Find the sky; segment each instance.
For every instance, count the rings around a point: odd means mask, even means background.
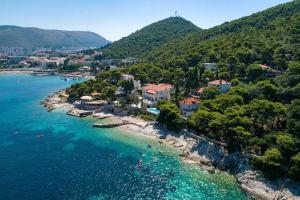
[[[26,27],[37,27],[47,29],[74,30],[89,31],[95,32],[111,41],[115,41],[132,33],[152,23],[174,15],[176,10],[180,16],[192,22],[200,28],[208,28],[257,12],[282,3],[288,2],[290,0],[0,0],[0,25],[14,25]]]

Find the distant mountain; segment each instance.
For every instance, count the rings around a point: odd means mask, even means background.
[[[279,5],[257,13],[208,29],[180,38],[167,42],[159,47],[154,49],[143,58],[151,62],[163,63],[166,67],[174,67],[178,66],[185,67],[191,67],[203,62],[211,62],[226,63],[230,62],[232,66],[238,66],[241,68],[235,67],[237,71],[232,73],[238,73],[238,70],[243,71],[248,64],[255,63],[262,63],[270,65],[280,69],[287,68],[287,61],[290,59],[300,59],[300,0],[296,0],[291,2]]]
[[[190,22],[180,17],[171,17],[166,19],[165,19],[149,25],[139,30],[134,33],[115,42],[108,46],[103,49],[104,55],[107,58],[115,58],[136,57],[140,57],[144,54],[159,46],[176,38],[180,38],[185,36],[188,34],[196,32],[202,30]]]
[[[0,47],[22,47],[26,48],[35,47],[56,48],[69,47],[101,47],[109,43],[106,39],[99,35],[95,33],[86,31],[73,31],[51,30],[46,30],[37,28],[29,27],[22,27],[6,25],[2,25],[4,26],[0,26]]]

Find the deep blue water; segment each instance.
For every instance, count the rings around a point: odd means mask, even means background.
[[[28,75],[0,75],[0,199],[6,200],[67,199],[87,199],[91,200],[110,199],[214,199],[222,200],[249,199],[240,190],[232,177],[226,174],[216,175],[211,175],[195,166],[182,163],[178,158],[178,152],[169,148],[161,146],[154,141],[142,137],[138,138],[115,129],[104,130],[90,128],[94,120],[89,118],[81,119],[68,116],[60,109],[49,113],[38,103],[51,93],[68,86],[73,82],[66,82],[57,77],[36,77]],[[139,159],[143,159],[143,165],[141,169],[135,168]],[[145,157],[140,156],[139,151],[147,152]],[[154,144],[152,149],[147,149],[148,143]],[[42,134],[44,137],[35,137]],[[165,152],[160,155],[159,151]]]

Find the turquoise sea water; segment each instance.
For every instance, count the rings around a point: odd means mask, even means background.
[[[249,199],[240,190],[232,177],[226,174],[218,175],[211,175],[195,166],[182,163],[178,158],[178,152],[159,145],[157,142],[141,137],[135,137],[121,132],[116,129],[94,129],[90,127],[95,120],[88,118],[81,119],[68,116],[60,109],[49,113],[38,103],[50,93],[69,86],[72,82],[66,82],[58,77],[36,77],[28,75],[0,75],[0,199],[6,200],[65,199],[85,199],[89,200],[112,199],[212,199],[220,200]],[[141,168],[136,167],[138,160],[144,160]],[[153,145],[152,149],[147,148],[148,143]],[[141,151],[146,153],[144,157],[140,156]],[[38,138],[37,135],[45,135]],[[160,150],[164,154],[159,154]]]

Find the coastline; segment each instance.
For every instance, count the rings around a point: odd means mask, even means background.
[[[4,69],[0,69],[0,75],[3,74],[29,74],[33,75],[36,69],[37,70],[42,70],[39,68],[9,68],[11,69],[6,68]],[[72,76],[71,74],[71,77],[80,78],[90,79],[94,79],[96,77],[92,75],[86,75],[82,74],[79,76]],[[39,76],[51,76],[55,75],[62,76],[70,76],[70,74],[66,73],[57,73],[53,74],[48,74],[45,75],[43,74]]]
[[[253,170],[249,162],[249,155],[233,154],[228,154],[223,147],[204,138],[200,137],[195,138],[191,133],[176,133],[168,131],[159,126],[141,119],[130,117],[123,117],[112,115],[108,118],[113,124],[124,120],[129,121],[133,120],[134,123],[120,126],[116,128],[133,136],[138,136],[147,137],[155,140],[159,143],[174,148],[180,152],[179,156],[183,162],[194,164],[207,171],[210,173],[219,173],[223,171],[228,172],[235,177],[241,189],[251,197],[256,199],[267,200],[275,199],[300,200],[300,188],[298,183],[294,183],[288,180],[287,180],[283,188],[283,180],[271,181],[264,179],[260,172]],[[59,108],[68,111],[75,108],[73,105],[67,102],[67,97],[64,89],[47,97],[41,104],[45,106],[50,111]]]
[[[15,69],[0,69],[0,75],[3,74],[29,74],[33,73],[33,70],[31,69],[23,69],[17,68]]]

